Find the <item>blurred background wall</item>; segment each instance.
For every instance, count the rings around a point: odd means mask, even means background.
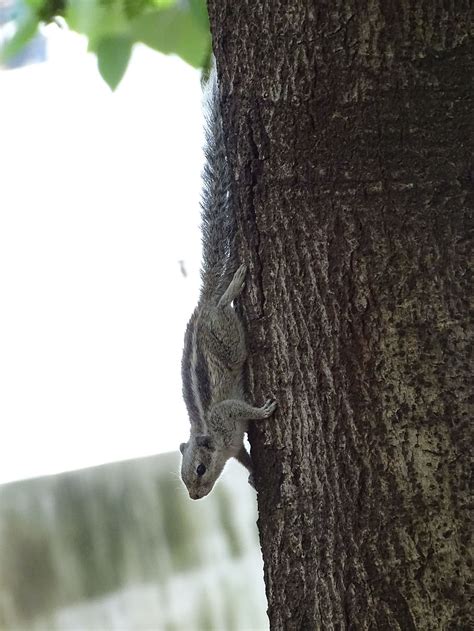
[[[261,561],[255,525],[255,494],[247,484],[245,472],[237,464],[229,466],[222,480],[208,498],[197,502],[191,502],[177,477],[179,462],[178,454],[163,454],[158,456],[105,465],[79,471],[6,484],[0,487],[0,628],[11,630],[85,631],[126,630],[188,631],[199,630],[263,630],[267,628]]]

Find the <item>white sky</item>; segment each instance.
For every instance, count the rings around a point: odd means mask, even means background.
[[[48,62],[0,73],[0,483],[175,449],[190,431],[181,395],[180,366],[184,328],[195,303],[199,282],[200,237],[198,231],[202,134],[199,73],[175,58],[164,57],[143,47],[136,48],[123,82],[113,94],[100,78],[94,57],[86,53],[84,40],[53,25],[46,30],[49,39]],[[179,261],[183,260],[189,277],[182,276]]]

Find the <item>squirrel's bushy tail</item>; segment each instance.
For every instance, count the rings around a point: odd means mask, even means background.
[[[214,62],[205,90],[204,100],[205,122],[205,163],[202,176],[203,186],[201,203],[202,215],[201,220],[202,242],[202,267],[201,272],[202,282],[201,297],[208,299],[218,299],[225,290],[235,270],[234,254],[235,222],[230,201],[230,180],[219,102],[219,93],[216,70]]]

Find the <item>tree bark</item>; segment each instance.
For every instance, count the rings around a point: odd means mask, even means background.
[[[342,629],[471,630],[468,596],[469,571],[468,398],[470,394],[468,298],[469,246],[466,232],[471,219],[474,176],[472,160],[473,43],[469,36],[470,2],[463,0],[320,0],[208,0],[221,92],[221,102],[239,231],[241,259],[251,268],[242,306],[251,345],[247,384],[256,403],[274,395],[279,404],[275,418],[253,427],[250,434],[258,491],[259,523],[270,623],[273,630]]]

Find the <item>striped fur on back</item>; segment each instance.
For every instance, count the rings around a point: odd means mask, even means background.
[[[183,396],[188,412],[192,427],[198,432],[205,432],[205,418],[212,402],[212,387],[210,370],[202,344],[202,338],[199,334],[201,311],[198,307],[194,312],[188,324],[185,335],[183,356],[181,368],[182,372]]]
[[[184,401],[187,408],[191,426],[195,428],[199,432],[204,431],[204,425],[203,418],[200,412],[193,388],[192,362],[193,348],[193,339],[195,335],[195,330],[198,313],[197,308],[192,315],[186,329],[184,341],[184,347],[181,366],[182,380],[182,388]]]

